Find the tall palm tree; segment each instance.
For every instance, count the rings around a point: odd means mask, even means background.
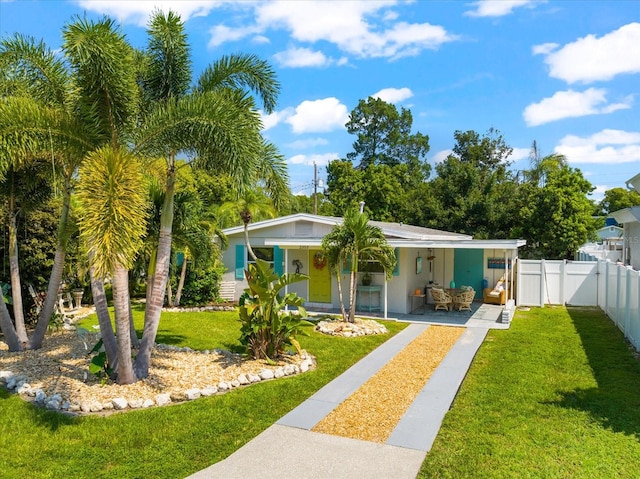
[[[188,46],[183,24],[178,16],[170,12],[166,16],[157,11],[152,17],[148,31],[150,42],[146,53],[151,65],[147,70],[148,77],[142,81],[143,96],[154,100],[154,108],[144,122],[138,145],[142,151],[161,155],[167,160],[165,191],[165,202],[162,209],[155,270],[147,286],[151,288],[150,298],[145,311],[145,324],[141,343],[134,367],[138,377],[147,377],[151,351],[157,331],[169,272],[176,173],[176,154],[181,151],[194,151],[198,154],[193,166],[213,170],[223,168],[235,180],[239,192],[248,187],[257,165],[262,141],[259,134],[260,123],[253,99],[247,95],[247,91],[253,91],[260,97],[266,111],[273,111],[279,87],[273,69],[265,62],[252,55],[227,55],[204,70],[193,91],[188,90],[191,73]]]
[[[360,263],[364,261],[377,261],[382,266],[387,279],[391,279],[396,263],[395,251],[389,246],[381,229],[368,223],[369,219],[367,213],[361,213],[356,209],[351,209],[345,213],[342,224],[335,226],[330,234],[330,238],[335,237],[335,242],[327,242],[328,262],[337,260],[340,264],[347,257],[350,264],[350,282],[349,309],[348,322],[355,322],[355,301],[357,289],[357,275]],[[340,271],[339,266],[333,266],[333,273],[339,275]],[[341,255],[336,252],[337,248],[342,248]]]
[[[22,298],[22,288],[20,275],[18,245],[17,218],[19,214],[31,211],[43,204],[51,196],[50,179],[50,166],[39,162],[30,162],[18,170],[10,165],[4,176],[0,181],[0,196],[6,199],[9,224],[8,230],[10,270],[15,328],[18,337],[23,347],[28,343],[28,338],[24,320],[24,314]]]
[[[343,321],[347,321],[347,313],[344,305],[342,285],[342,273],[343,265],[346,264],[348,257],[347,252],[350,236],[349,232],[342,225],[338,225],[331,230],[322,240],[322,253],[327,259],[327,263],[330,273],[336,277],[341,312]]]
[[[8,93],[0,103],[0,172],[11,165],[16,169],[35,158],[47,158],[61,175],[58,185],[61,189],[62,203],[54,260],[46,298],[35,330],[26,348],[36,349],[40,347],[55,307],[59,287],[61,283],[67,242],[69,235],[69,217],[70,199],[77,168],[86,152],[90,150],[95,142],[96,131],[80,117],[76,108],[76,98],[73,94],[71,78],[63,62],[41,42],[36,42],[33,38],[18,35],[0,42],[0,69],[4,73],[0,79],[3,92]],[[22,343],[18,349],[26,347]]]

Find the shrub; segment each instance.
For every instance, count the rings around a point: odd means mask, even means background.
[[[294,293],[288,293],[282,296],[278,293],[289,284],[308,279],[308,276],[300,274],[285,274],[281,276],[277,275],[266,261],[259,260],[254,264],[250,264],[245,273],[249,286],[240,298],[240,320],[242,324],[240,341],[255,359],[264,359],[271,361],[284,352],[285,345],[293,345],[300,353],[300,348],[295,338],[295,334],[305,334],[302,326],[312,324],[302,318],[306,317],[306,312],[302,305],[305,300]],[[285,306],[297,306],[297,312],[284,310]]]
[[[220,267],[213,267],[203,270],[188,270],[187,272],[180,302],[181,306],[193,306],[210,304],[218,299],[220,281],[224,270]]]

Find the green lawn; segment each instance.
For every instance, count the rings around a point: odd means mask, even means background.
[[[32,407],[17,397],[0,388],[0,478],[60,478],[65,477],[118,478],[182,478],[226,457],[257,435],[328,382],[387,339],[390,335],[355,338],[326,337],[311,331],[310,337],[299,337],[302,346],[317,357],[319,367],[314,371],[285,379],[261,383],[225,394],[168,407],[134,411],[105,417],[88,417],[74,418]],[[202,349],[238,349],[239,325],[236,313],[163,313],[157,341]],[[387,326],[393,335],[404,328],[406,324],[387,322]],[[142,313],[139,309],[135,314],[136,327],[142,327]],[[95,319],[89,318],[83,324],[95,324]]]
[[[492,330],[479,351],[420,473],[419,478],[640,478],[640,362],[633,355],[616,326],[597,309],[556,307],[517,313],[509,331]]]

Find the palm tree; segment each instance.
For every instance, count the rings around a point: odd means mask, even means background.
[[[78,199],[82,206],[83,214],[79,223],[81,237],[86,243],[92,256],[92,262],[98,277],[104,277],[110,273],[113,278],[114,309],[116,321],[116,335],[118,348],[117,363],[117,381],[121,384],[128,384],[136,381],[131,358],[130,309],[128,278],[128,271],[142,244],[142,237],[146,230],[146,198],[141,163],[136,157],[125,150],[106,146],[92,153],[80,169],[81,181],[78,187]]]
[[[22,298],[22,289],[20,275],[16,220],[19,214],[31,211],[44,203],[51,195],[49,176],[50,169],[49,165],[37,162],[31,162],[19,170],[10,165],[4,177],[0,182],[0,197],[6,198],[9,226],[8,230],[10,269],[15,327],[16,333],[23,348],[28,342],[28,338],[24,320],[24,314]]]
[[[368,223],[368,214],[359,212],[356,208],[346,212],[341,225],[335,226],[330,234],[330,238],[334,237],[335,241],[327,242],[328,263],[338,261],[337,265],[332,268],[333,274],[340,275],[340,265],[347,257],[350,264],[350,289],[348,322],[355,322],[355,302],[357,287],[357,275],[360,263],[364,261],[377,261],[382,266],[387,279],[391,278],[396,262],[395,252],[388,244],[381,229]],[[342,248],[342,253],[337,252],[337,248]]]
[[[348,258],[347,253],[348,245],[350,236],[346,228],[342,225],[338,225],[322,239],[322,253],[327,259],[327,263],[330,273],[336,277],[339,296],[340,307],[343,321],[347,321],[347,314],[344,304],[342,286],[342,269]]]
[[[221,221],[228,221],[235,223],[234,219],[240,218],[244,227],[244,233],[245,243],[248,253],[254,261],[258,260],[250,244],[248,229],[249,224],[256,218],[261,219],[268,218],[272,218],[276,216],[276,210],[271,199],[260,190],[246,190],[243,195],[238,197],[235,201],[224,203],[218,210],[218,214]]]
[[[237,189],[242,192],[253,179],[262,143],[259,133],[260,124],[253,99],[247,96],[246,89],[253,91],[261,97],[265,111],[273,111],[279,87],[273,70],[267,63],[252,55],[227,55],[207,68],[201,76],[194,91],[188,93],[191,74],[188,47],[182,21],[171,12],[167,15],[156,12],[151,19],[149,31],[150,43],[146,53],[151,65],[147,71],[148,77],[143,80],[143,97],[152,99],[156,106],[146,119],[140,132],[141,140],[137,143],[141,151],[162,155],[167,160],[165,191],[165,202],[162,209],[155,270],[146,288],[151,288],[150,299],[146,306],[144,332],[134,367],[138,377],[147,377],[151,351],[157,331],[169,272],[171,246],[177,153],[185,150],[199,153],[193,166],[210,170],[223,169],[236,181]]]

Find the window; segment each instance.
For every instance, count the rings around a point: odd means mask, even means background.
[[[274,262],[274,247],[252,247],[253,251],[256,257],[269,263],[273,266]],[[255,262],[247,250],[247,263],[253,263]]]

